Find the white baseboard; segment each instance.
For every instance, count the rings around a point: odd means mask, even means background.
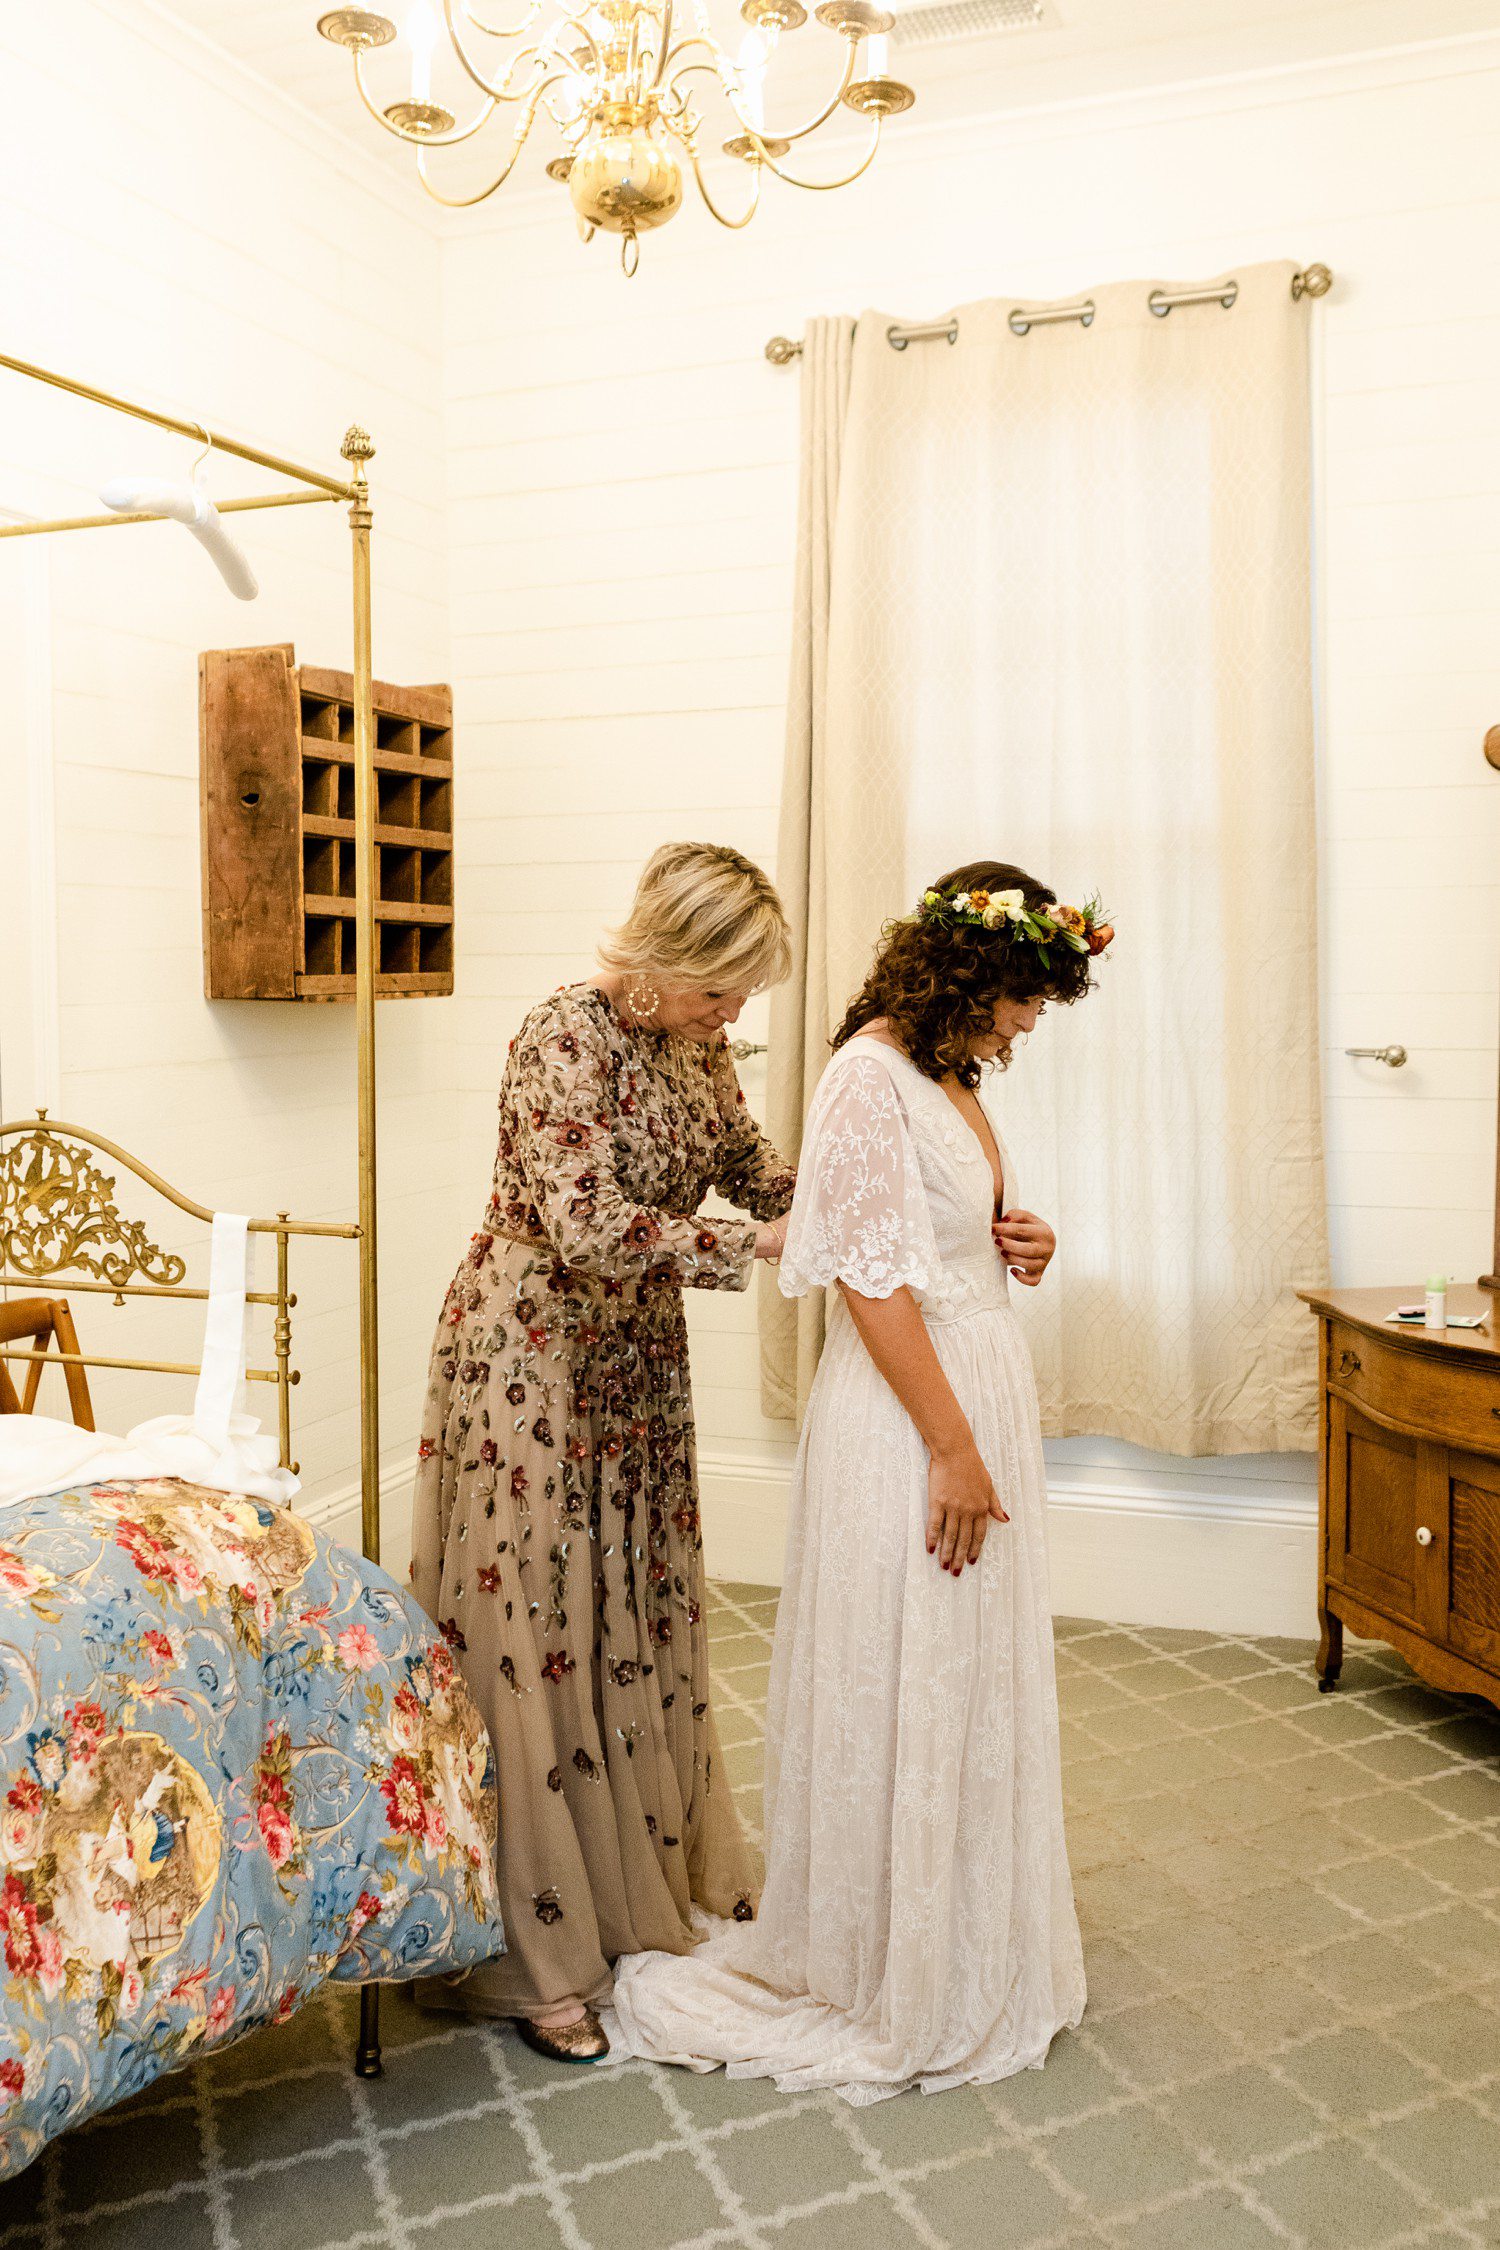
[[[1131,1490],[1060,1488],[1049,1489],[1049,1548],[1053,1614],[1241,1634],[1294,1638],[1316,1638],[1317,1505],[1263,1504],[1252,1501],[1186,1503],[1176,1496],[1150,1500]]]
[[[743,1584],[780,1587],[783,1582],[785,1543],[790,1484],[790,1465],[779,1461],[749,1462],[700,1452],[698,1465],[706,1560],[711,1578]]]
[[[1293,1485],[1267,1485],[1265,1495],[1142,1491],[1138,1484],[1079,1481],[1074,1471],[1062,1470],[1049,1490],[1049,1540],[1054,1614],[1231,1633],[1303,1638],[1315,1635],[1316,1496]],[[778,1460],[750,1461],[699,1456],[708,1571],[716,1579],[770,1585],[781,1584],[790,1468]]]
[[[401,1585],[407,1582],[411,1551],[414,1463],[405,1459],[384,1471],[380,1481],[381,1567]],[[308,1522],[357,1552],[361,1546],[361,1491],[356,1481],[307,1501],[299,1495],[294,1504]]]

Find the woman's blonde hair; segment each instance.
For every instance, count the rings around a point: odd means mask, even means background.
[[[706,843],[678,842],[660,846],[643,868],[630,912],[622,926],[608,933],[598,952],[601,964],[609,970],[657,975],[701,990],[749,993],[784,980],[791,967],[791,937],[778,894],[762,870],[733,848]]]

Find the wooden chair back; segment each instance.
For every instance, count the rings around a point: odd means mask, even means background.
[[[0,1347],[27,1344],[44,1352],[54,1340],[60,1353],[78,1355],[80,1347],[67,1299],[33,1298],[0,1301]],[[18,1391],[6,1361],[0,1358],[0,1414],[33,1413],[45,1362],[37,1357],[28,1364],[22,1389]],[[95,1426],[85,1371],[73,1358],[62,1363],[72,1420],[80,1428],[93,1432]]]

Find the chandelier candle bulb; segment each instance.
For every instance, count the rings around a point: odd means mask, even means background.
[[[758,133],[763,132],[765,125],[765,80],[771,41],[758,29],[752,26],[741,43],[737,59],[737,68],[740,81],[740,105],[745,122]]]
[[[862,44],[861,68],[858,73],[860,80],[867,81],[883,79],[888,74],[890,41],[888,33],[876,33],[866,38]]]
[[[411,97],[414,102],[430,102],[432,90],[432,64],[440,28],[430,0],[415,0],[408,19],[407,41],[411,54]]]

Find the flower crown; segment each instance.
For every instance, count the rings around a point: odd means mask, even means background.
[[[911,918],[944,929],[968,927],[994,932],[1004,931],[1012,941],[1024,938],[1036,945],[1045,964],[1050,946],[1060,940],[1075,952],[1101,955],[1114,937],[1114,927],[1104,919],[1097,895],[1078,908],[1053,902],[1039,911],[1028,907],[1021,889],[990,892],[978,889],[950,894],[928,889]]]

